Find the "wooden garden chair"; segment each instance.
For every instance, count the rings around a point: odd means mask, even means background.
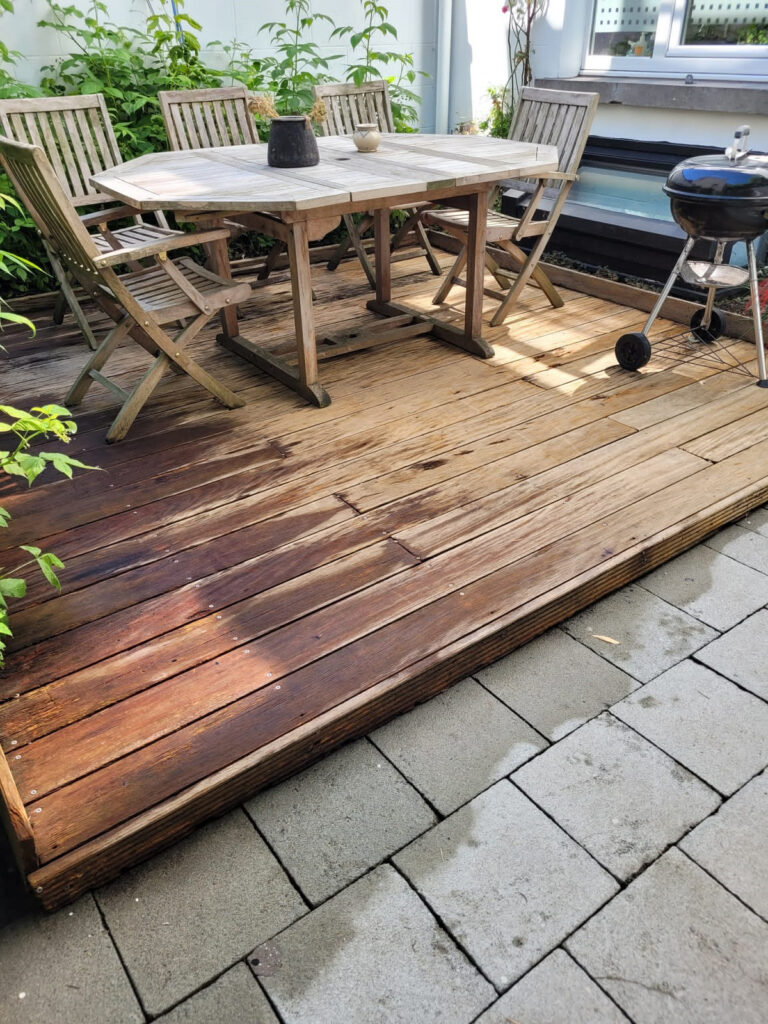
[[[216,312],[244,301],[251,291],[247,283],[234,284],[183,258],[174,263],[167,255],[169,251],[195,244],[208,243],[230,236],[225,228],[137,242],[105,252],[85,228],[42,148],[0,137],[0,160],[51,250],[84,289],[115,324],[78,375],[64,400],[68,406],[77,406],[95,380],[119,397],[122,406],[107,433],[107,441],[121,440],[169,367],[186,373],[229,409],[243,405],[243,400],[205,371],[185,349]],[[129,336],[151,355],[151,365],[130,391],[101,372],[118,345]],[[113,268],[128,261],[145,261],[149,264],[119,275]],[[166,325],[185,319],[189,322],[172,336],[166,331]]]
[[[320,123],[323,136],[352,135],[356,123],[377,123],[381,132],[393,133],[395,129],[387,82],[379,79],[359,86],[348,83],[335,83],[314,87],[315,100],[322,100],[325,108],[325,119]],[[371,288],[376,288],[375,274],[361,237],[373,225],[373,217],[367,214],[357,225],[351,214],[344,214],[343,219],[347,234],[328,264],[328,269],[335,270],[351,245],[361,263]],[[424,203],[408,207],[406,220],[391,237],[390,250],[394,251],[410,231],[414,232],[432,271],[437,276],[441,275],[442,269],[433,251],[422,222],[422,213],[430,204]]]
[[[99,208],[80,216],[85,226],[98,228],[99,233],[94,235],[94,244],[103,252],[181,236],[181,232],[171,231],[161,213],[157,223],[145,222],[136,210],[122,206],[115,206],[112,197],[98,191],[90,182],[91,175],[121,163],[122,159],[103,95],[8,99],[0,99],[0,134],[17,141],[40,146],[46,154],[64,191],[75,207],[84,209]],[[68,276],[55,253],[46,244],[46,251],[61,291],[54,312],[54,321],[61,324],[67,303],[90,348],[96,349],[97,343]],[[133,226],[110,229],[110,221],[133,217]]]
[[[520,218],[492,211],[487,216],[486,265],[503,291],[487,289],[486,293],[501,301],[491,321],[492,326],[501,324],[530,281],[540,286],[553,306],[563,306],[563,300],[539,264],[577,173],[599,100],[595,93],[583,93],[526,87],[521,90],[520,100],[509,136],[512,140],[557,146],[559,159],[558,170],[537,178],[515,183],[527,204]],[[424,216],[428,223],[449,233],[461,241],[462,245],[459,255],[433,300],[435,306],[443,302],[454,285],[465,285],[460,276],[467,259],[468,212],[459,210],[432,210]],[[488,245],[497,246],[507,252],[516,268],[516,273],[500,268]],[[519,244],[527,239],[531,241],[530,253],[526,253]],[[544,212],[540,207],[544,199],[550,206],[545,216],[536,216]]]
[[[174,151],[257,144],[260,142],[254,118],[249,107],[251,95],[244,86],[222,88],[162,91],[158,94],[170,149]],[[245,212],[228,219],[232,237],[245,231],[264,231],[263,219],[257,224]],[[257,274],[258,280],[266,280],[287,246],[277,238],[266,258],[264,267]]]

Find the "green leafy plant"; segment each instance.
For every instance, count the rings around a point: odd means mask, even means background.
[[[176,11],[164,0],[160,0],[160,9],[148,17],[145,30],[117,25],[108,19],[108,5],[102,0],[93,0],[85,11],[50,0],[51,17],[38,23],[62,33],[68,54],[42,70],[49,72],[42,80],[43,90],[54,95],[103,93],[121,151],[126,159],[167,148],[167,143],[157,94],[162,90],[213,87],[221,84],[222,72],[210,67],[200,59],[200,43],[195,33],[202,27],[182,11],[182,0],[176,0]]]
[[[90,468],[80,461],[60,452],[31,451],[37,440],[50,438],[67,443],[75,433],[76,426],[67,409],[54,404],[35,407],[28,411],[0,403],[0,472],[25,479],[30,486],[48,467],[71,479],[74,468]],[[61,590],[56,571],[64,566],[57,556],[28,543],[19,547],[29,558],[11,570],[0,567],[0,667],[3,663],[7,637],[12,635],[8,612],[8,599],[25,597],[26,581],[20,574],[35,564],[49,583]],[[0,251],[0,272],[5,278],[36,268],[27,260],[9,251]],[[8,311],[0,298],[0,330],[6,324],[26,327],[34,333],[34,324],[27,318]],[[6,213],[18,205],[13,198],[0,193],[0,212]],[[11,517],[5,507],[0,507],[0,528],[7,528]]]
[[[330,62],[339,59],[340,55],[324,56],[317,43],[305,37],[316,23],[326,23],[333,27],[334,22],[327,14],[313,12],[311,0],[285,0],[285,20],[268,22],[261,26],[260,31],[268,34],[270,43],[275,52],[262,60],[260,69],[264,76],[264,83],[279,115],[310,113],[314,105],[313,87],[329,79]]]
[[[0,27],[0,98],[11,98],[40,95],[40,89],[36,87],[18,81],[13,71],[13,67],[22,55],[20,51],[10,49],[3,39],[3,33]],[[14,14],[14,7],[13,0],[0,0],[0,16]]]
[[[417,105],[421,99],[412,87],[419,76],[426,76],[426,72],[415,69],[413,54],[387,48],[389,41],[397,39],[397,30],[389,19],[389,12],[386,6],[373,0],[361,0],[363,15],[363,27],[357,30],[352,26],[340,26],[331,33],[331,37],[347,38],[356,60],[348,66],[345,78],[358,86],[371,79],[383,79],[388,80],[394,122],[397,131],[413,131],[413,125],[418,119]]]
[[[8,405],[0,405],[0,434],[13,443],[6,449],[0,449],[0,471],[13,476],[25,478],[30,485],[49,467],[71,479],[74,468],[89,468],[85,464],[62,453],[31,452],[30,448],[40,438],[54,438],[68,443],[77,428],[67,409],[56,405],[39,406],[27,411]],[[48,583],[60,591],[62,587],[55,570],[64,568],[64,563],[54,554],[31,544],[19,545],[19,550],[31,557],[9,570],[0,566],[0,666],[4,665],[4,653],[8,637],[12,635],[9,619],[8,599],[19,599],[25,597],[27,586],[23,573],[30,567],[36,565]],[[0,528],[8,527],[11,517],[5,508],[0,507]]]
[[[505,138],[512,123],[520,89],[532,83],[533,77],[531,59],[534,52],[532,42],[532,32],[534,24],[546,11],[549,0],[512,0],[502,6],[502,12],[508,16],[506,35],[509,77],[502,89],[490,90],[492,105],[490,115],[480,127],[500,136],[506,124]]]

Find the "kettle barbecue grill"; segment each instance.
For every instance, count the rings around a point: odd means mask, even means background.
[[[615,354],[620,367],[635,371],[650,361],[652,350],[648,334],[678,276],[707,290],[706,303],[692,315],[689,327],[695,343],[711,344],[721,336],[725,327],[725,317],[713,306],[717,288],[739,286],[749,280],[759,375],[758,386],[768,387],[758,286],[757,265],[754,241],[768,229],[768,156],[750,155],[746,145],[750,130],[747,124],[736,129],[733,144],[721,155],[700,156],[683,161],[671,171],[663,188],[670,198],[672,215],[689,237],[642,330],[622,335],[616,343]],[[736,240],[745,241],[748,255],[748,270],[722,263],[726,244]],[[716,242],[714,261],[710,262],[688,259],[697,238]]]

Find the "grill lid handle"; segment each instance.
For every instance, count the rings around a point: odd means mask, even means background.
[[[733,142],[731,146],[727,147],[725,151],[725,155],[731,162],[735,162],[740,159],[746,156],[749,151],[746,144],[750,134],[750,126],[745,124],[740,126],[735,129]]]

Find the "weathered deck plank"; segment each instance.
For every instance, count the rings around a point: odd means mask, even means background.
[[[317,410],[211,343],[212,330],[196,342],[195,358],[249,400],[245,408],[226,414],[170,376],[154,397],[154,411],[122,445],[108,449],[101,440],[111,401],[97,394],[85,406],[73,452],[104,469],[26,491],[5,483],[2,494],[17,521],[2,542],[38,540],[66,557],[62,597],[35,583],[15,611],[13,649],[0,682],[0,743],[30,826],[22,837],[30,883],[47,906],[58,905],[177,838],[209,816],[445,686],[664,560],[768,497],[768,399],[742,375],[699,364],[652,360],[641,375],[616,370],[611,352],[616,334],[640,325],[643,314],[571,292],[557,311],[531,289],[506,326],[487,331],[497,355],[486,363],[421,337],[327,362],[323,376],[334,403]],[[18,403],[57,396],[83,358],[71,327],[41,325],[30,348],[9,334],[9,378],[20,385]],[[335,275],[315,271],[318,324],[336,329],[360,323],[365,288],[350,264]],[[250,301],[263,335],[279,350],[291,295],[279,277]],[[433,283],[419,261],[395,264],[396,289],[427,310]],[[141,356],[126,350],[119,368],[128,375]],[[751,350],[734,342],[733,352],[748,360]],[[658,336],[680,329],[661,322]]]

